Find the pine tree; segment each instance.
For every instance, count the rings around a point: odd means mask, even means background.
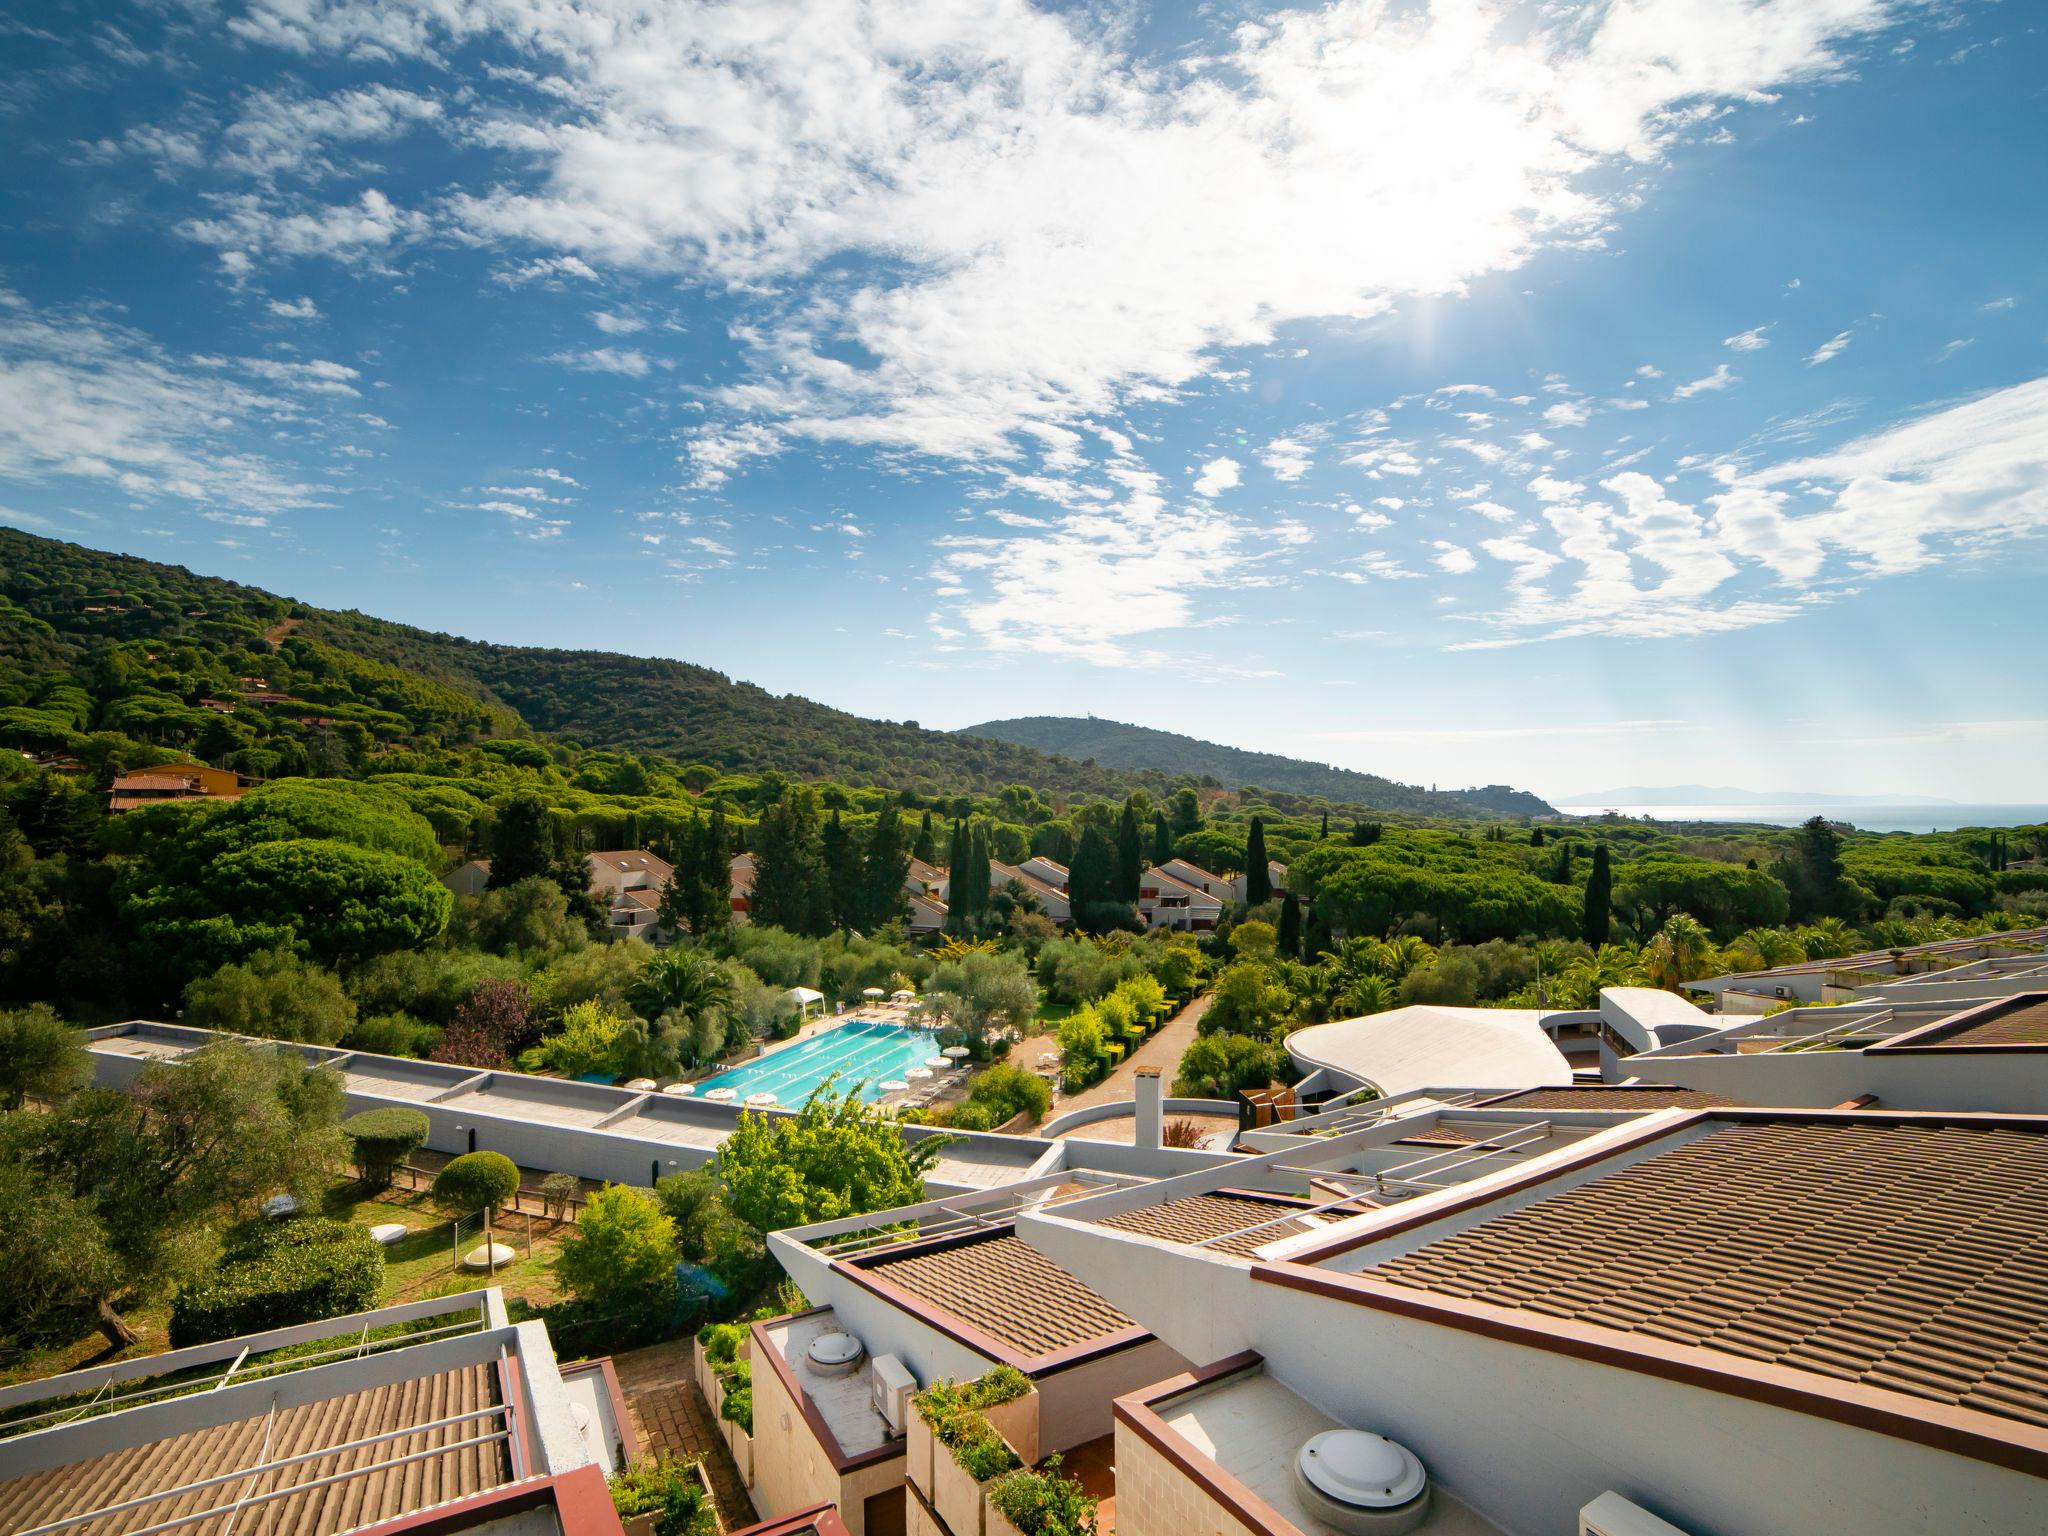
[[[923,812],[920,826],[911,850],[913,857],[932,866],[938,864],[938,852],[932,812],[928,809]]]
[[[1283,958],[1294,959],[1301,958],[1302,924],[1299,902],[1290,893],[1283,900],[1278,928],[1278,952]]]
[[[1348,839],[1350,845],[1359,847],[1370,846],[1379,842],[1383,831],[1383,824],[1376,822],[1359,822],[1353,824]]]
[[[1135,904],[1138,899],[1142,864],[1142,847],[1135,808],[1132,802],[1126,800],[1118,825],[1112,896],[1113,900]]]
[[[1155,810],[1152,827],[1152,861],[1154,865],[1162,864],[1172,858],[1174,845],[1173,834],[1162,812]]]
[[[907,908],[906,881],[909,869],[910,856],[903,846],[903,826],[897,810],[892,804],[879,814],[866,844],[861,875],[862,891],[862,922],[871,930],[902,916]]]
[[[843,826],[839,810],[835,809],[825,826],[821,839],[820,852],[827,892],[827,905],[832,927],[842,930],[855,929],[862,922],[862,863],[852,837]]]
[[[1598,842],[1593,850],[1591,871],[1585,888],[1582,924],[1584,941],[1596,948],[1607,942],[1611,928],[1612,881],[1608,846]]]
[[[1272,898],[1272,891],[1263,819],[1255,814],[1250,823],[1246,854],[1246,898],[1248,906],[1257,906]]]
[[[1177,836],[1183,836],[1199,829],[1202,823],[1199,794],[1193,787],[1183,787],[1176,791],[1173,803],[1172,827]]]
[[[559,839],[554,821],[546,805],[537,794],[526,792],[515,795],[500,812],[491,839],[491,870],[487,883],[488,888],[499,889],[530,877],[555,875],[560,853]]]
[[[1539,825],[1532,827],[1529,842],[1531,847],[1543,846],[1545,842],[1545,832],[1543,827]]]

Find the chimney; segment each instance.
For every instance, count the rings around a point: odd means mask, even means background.
[[[1162,1122],[1163,1106],[1160,1073],[1157,1068],[1140,1068],[1136,1073],[1135,1102],[1135,1144],[1140,1148],[1159,1148],[1162,1143]]]

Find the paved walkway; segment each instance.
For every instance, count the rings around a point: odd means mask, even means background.
[[[687,1338],[614,1355],[612,1359],[628,1409],[646,1455],[662,1454],[700,1460],[710,1481],[721,1530],[730,1531],[755,1523],[758,1515],[715,1418],[692,1377],[693,1341]]]
[[[1053,1109],[1053,1115],[1112,1101],[1127,1101],[1135,1098],[1135,1074],[1140,1067],[1156,1067],[1160,1072],[1165,1093],[1171,1097],[1181,1057],[1196,1035],[1199,1021],[1209,1005],[1209,994],[1198,995],[1159,1031],[1144,1042],[1102,1080],[1078,1094],[1058,1098]]]

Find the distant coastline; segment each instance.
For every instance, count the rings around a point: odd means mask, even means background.
[[[1817,814],[1867,831],[1923,833],[1969,827],[1995,828],[2048,823],[2048,803],[2024,804],[1913,803],[1844,805],[1807,801],[1776,804],[1644,804],[1595,807],[1584,805],[1559,807],[1568,817],[1596,819],[1609,809],[1629,818],[1648,817],[1661,822],[1690,822],[1796,826]]]

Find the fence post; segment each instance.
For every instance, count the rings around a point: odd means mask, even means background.
[[[529,1214],[524,1218],[525,1224],[525,1245],[526,1257],[530,1260],[532,1256],[531,1227],[531,1218]]]
[[[460,1268],[459,1239],[459,1226],[460,1218],[451,1219],[451,1269],[458,1272]]]

